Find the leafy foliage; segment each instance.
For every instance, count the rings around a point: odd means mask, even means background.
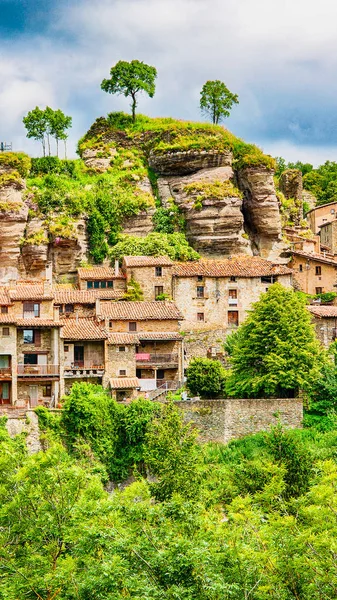
[[[222,81],[218,80],[208,81],[204,84],[200,94],[200,106],[202,113],[211,118],[213,124],[217,124],[230,115],[230,111],[234,105],[239,103],[237,95],[232,93]]]
[[[198,253],[193,250],[189,245],[184,235],[180,233],[165,234],[163,233],[152,233],[143,238],[126,235],[120,235],[119,240],[110,252],[111,257],[120,259],[127,255],[134,256],[140,255],[153,256],[160,256],[167,255],[173,260],[195,260],[199,258]]]
[[[261,397],[296,395],[301,389],[309,387],[319,375],[321,355],[318,341],[315,336],[309,313],[305,308],[303,300],[290,289],[286,289],[276,283],[269,288],[267,293],[263,294],[260,300],[254,304],[251,313],[240,328],[240,333],[233,347],[230,359],[233,369],[232,374],[228,381],[228,393],[238,397]]]
[[[113,94],[121,94],[132,99],[132,118],[135,122],[135,111],[137,104],[137,94],[142,91],[148,94],[152,98],[155,92],[155,80],[157,76],[157,72],[155,68],[137,60],[132,60],[131,62],[119,61],[110,69],[110,79],[104,79],[101,84],[101,89],[106,92]]]
[[[33,110],[29,111],[25,117],[23,117],[23,122],[27,131],[27,137],[32,138],[36,140],[41,141],[43,150],[43,157],[46,153],[46,140],[48,145],[48,153],[50,157],[50,136],[55,137],[57,148],[57,156],[58,154],[58,146],[59,140],[64,140],[64,143],[69,135],[65,132],[72,126],[72,119],[70,116],[66,116],[60,109],[54,110],[47,106],[46,109],[43,110],[36,106]]]
[[[135,279],[131,278],[127,285],[127,291],[124,296],[123,299],[129,301],[141,301],[144,299],[144,295],[140,285]]]
[[[186,371],[187,381],[186,385],[191,394],[205,398],[215,398],[219,396],[225,397],[226,377],[226,372],[220,361],[203,358],[193,358],[190,363]]]

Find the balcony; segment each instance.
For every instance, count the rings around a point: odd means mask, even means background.
[[[17,374],[18,372],[18,377],[36,378],[43,377],[59,377],[60,369],[59,365],[39,365],[23,364],[19,364]]]
[[[151,365],[174,364],[178,365],[179,359],[178,354],[166,353],[162,354],[156,353],[137,353],[135,356],[137,364],[142,365]]]
[[[228,304],[231,306],[237,306],[238,304],[238,300],[237,298],[233,298],[229,297],[228,300]]]
[[[12,378],[12,374],[11,367],[3,367],[1,368],[0,369],[0,380],[7,380]]]
[[[64,366],[64,378],[72,378],[93,377],[95,378],[104,376],[104,365],[94,365],[86,364],[82,361],[78,361],[71,364],[71,366]]]

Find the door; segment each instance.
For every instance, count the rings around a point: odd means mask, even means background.
[[[238,326],[239,322],[239,315],[238,311],[228,311],[228,325],[231,326]]]
[[[75,366],[83,367],[84,365],[84,346],[76,346],[75,344],[74,349],[74,360]]]
[[[30,386],[29,387],[29,393],[30,407],[32,408],[37,406],[38,404],[38,386],[36,385],[32,385]]]
[[[0,385],[0,403],[2,404],[6,404],[10,403],[10,383],[8,382],[1,382]]]

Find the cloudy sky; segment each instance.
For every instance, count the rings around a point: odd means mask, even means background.
[[[128,110],[128,101],[122,97],[108,95],[100,90],[100,82],[118,60],[140,59],[154,66],[158,69],[157,91],[154,99],[140,97],[139,110],[153,116],[169,116],[187,119],[200,119],[199,94],[203,83],[209,79],[221,79],[239,96],[240,104],[234,108],[225,125],[236,134],[258,144],[271,154],[284,156],[288,160],[298,159],[319,164],[328,159],[337,161],[337,2],[332,0],[191,0],[0,0],[0,141],[12,141],[15,149],[37,154],[40,147],[26,139],[21,117],[35,106],[59,108],[73,117],[73,128],[70,135],[70,154],[74,155],[75,143],[97,117],[115,110]]]

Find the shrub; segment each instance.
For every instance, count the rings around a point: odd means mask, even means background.
[[[225,397],[225,391],[227,374],[225,369],[219,361],[205,358],[195,358],[191,360],[186,372],[187,380],[186,386],[193,395],[198,395],[204,398]]]

